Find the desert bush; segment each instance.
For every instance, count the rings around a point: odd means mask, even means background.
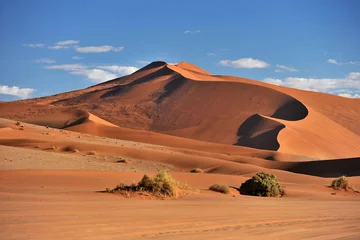
[[[342,176],[332,181],[331,186],[332,187],[336,190],[343,189],[348,190],[349,186],[349,180],[345,177],[347,176]]]
[[[190,172],[193,173],[201,173],[204,171],[202,169],[198,168],[193,168],[195,169],[191,169]]]
[[[210,186],[209,189],[210,190],[222,193],[227,194],[230,192],[229,187],[225,185],[215,184],[214,184]]]
[[[176,197],[176,188],[182,188],[182,185],[172,178],[172,177],[167,171],[162,171],[157,174],[155,178],[152,178],[145,174],[141,180],[140,180],[136,186],[135,184],[129,185],[121,184],[117,185],[113,190],[107,189],[106,188],[106,192],[110,192],[112,193],[121,191],[126,192],[148,192],[156,196],[161,197]]]
[[[118,162],[116,163],[127,163],[129,162],[125,159],[120,159],[116,161]]]
[[[79,150],[71,146],[67,146],[63,148],[63,151],[70,152],[74,152],[72,153],[79,152]]]
[[[279,183],[275,175],[263,172],[259,172],[261,173],[258,173],[250,179],[248,180],[240,186],[240,192],[244,194],[256,196],[261,196],[274,197],[283,195],[283,189],[281,185]]]
[[[94,151],[91,151],[86,154],[90,155],[94,155],[98,154]]]

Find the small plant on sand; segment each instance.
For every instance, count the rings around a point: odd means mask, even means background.
[[[250,179],[248,180],[240,186],[240,192],[243,194],[251,195],[256,196],[261,196],[274,197],[283,195],[283,189],[281,185],[279,183],[275,175],[263,172],[259,172],[261,173],[258,173]]]
[[[86,154],[90,155],[94,155],[98,154],[94,151],[91,151]]]
[[[171,175],[167,171],[162,171],[157,174],[155,178],[152,178],[145,174],[141,180],[136,184],[129,185],[121,184],[117,185],[114,189],[106,189],[106,192],[115,193],[117,192],[124,193],[127,195],[132,192],[132,193],[139,192],[146,192],[158,197],[173,197],[173,198],[177,197],[177,189],[186,189],[186,185],[180,183],[173,179]]]
[[[191,169],[190,172],[191,173],[201,173],[204,171],[202,169],[198,168],[193,168],[195,169]]]
[[[229,187],[225,185],[215,184],[214,184],[210,186],[209,189],[210,190],[226,194],[230,193]]]
[[[345,177],[347,176],[342,176],[332,181],[331,186],[335,190],[343,189],[348,190],[349,188],[349,180]]]
[[[67,146],[63,148],[63,151],[75,153],[79,152],[79,150],[71,146]]]
[[[127,163],[129,162],[125,159],[120,159],[116,161],[118,162],[116,163]]]
[[[16,122],[16,126],[20,126],[21,125],[20,122]]]

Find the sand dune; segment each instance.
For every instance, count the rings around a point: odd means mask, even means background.
[[[35,99],[0,103],[0,217],[0,239],[194,239],[236,239],[240,237],[248,239],[328,239],[333,238],[356,239],[360,237],[359,221],[360,173],[360,101],[330,95],[287,88],[247,79],[227,76],[214,76],[192,64],[183,62],[173,66],[158,60],[130,75],[83,89]],[[191,194],[182,199],[168,201],[130,198],[98,192],[121,183],[131,184],[140,180],[144,173],[154,176],[160,170],[170,171],[176,180],[186,183],[192,188]],[[241,183],[262,170],[276,175],[286,192],[281,198],[261,198],[241,195],[237,190]],[[336,191],[329,187],[332,179],[342,175],[347,175],[353,189]],[[208,187],[215,183],[231,186],[229,195],[209,191]],[[192,168],[201,168],[203,173],[189,173]]]
[[[286,88],[240,78],[221,76],[214,76],[192,64],[183,62],[176,65],[169,65],[164,62],[154,62],[130,75],[85,89],[43,98],[1,104],[1,117],[60,128],[68,127],[82,122],[86,117],[86,112],[90,112],[114,125],[125,128],[144,130],[209,142],[250,147],[309,157],[316,159],[325,159],[359,157],[360,153],[359,119],[360,111],[358,100],[350,100],[330,95]],[[253,121],[256,116],[263,116],[262,120]],[[84,128],[75,127],[73,130],[79,131]]]

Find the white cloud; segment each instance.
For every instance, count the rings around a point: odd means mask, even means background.
[[[56,50],[63,49],[69,49],[70,47],[71,46],[61,45],[55,45],[53,46],[48,46],[48,49]]]
[[[349,98],[360,98],[360,94],[354,93],[356,94],[346,93],[341,93],[337,95],[339,96]]]
[[[114,74],[103,70],[101,69],[81,69],[83,70],[74,71],[70,72],[70,74],[81,75],[85,76],[93,82],[98,83],[104,82],[109,80],[117,78],[117,75]]]
[[[35,44],[24,44],[21,46],[36,48],[42,48],[46,45],[45,44],[39,43]]]
[[[133,66],[106,65],[93,67],[89,67],[81,64],[64,64],[60,65],[53,65],[43,67],[46,69],[57,69],[67,71],[71,74],[76,75],[81,75],[86,77],[93,82],[97,83],[104,82],[108,80],[114,79],[121,76],[128,75],[138,70],[138,68]]]
[[[328,59],[327,62],[333,64],[340,66],[342,65],[346,65],[348,64],[353,65],[360,64],[360,62],[356,61],[344,62],[339,62],[333,59]]]
[[[60,41],[55,44],[57,45],[75,45],[79,43],[81,41],[75,40],[67,40],[63,41]]]
[[[120,76],[128,75],[138,70],[139,70],[139,68],[132,66],[125,66],[112,65],[108,66],[96,66],[96,68],[105,70],[120,74]]]
[[[36,63],[49,63],[47,64],[51,63],[55,63],[57,61],[48,58],[45,58],[41,59],[35,60]]]
[[[337,60],[331,59],[329,59],[326,61],[332,64],[338,65],[342,65],[336,61]]]
[[[29,98],[32,93],[36,91],[35,89],[29,88],[19,88],[18,86],[14,86],[10,87],[5,85],[0,85],[0,94],[4,94],[9,95],[16,96],[23,99],[28,98]]]
[[[82,53],[100,53],[112,51],[116,52],[123,51],[124,47],[117,47],[106,45],[102,45],[104,46],[96,46],[80,47],[76,47],[76,51]]]
[[[186,30],[185,32],[184,30],[184,34],[197,34],[201,32],[200,30],[193,30],[195,31],[190,30]]]
[[[60,65],[54,65],[46,66],[43,68],[50,69],[58,69],[67,71],[71,71],[83,69],[86,69],[87,67],[81,64],[64,64]]]
[[[297,72],[298,70],[292,67],[288,67],[283,65],[277,64],[276,66],[277,68],[282,69],[289,72]],[[281,71],[276,71],[275,69],[275,72],[279,72]]]
[[[221,60],[219,63],[220,65],[225,66],[236,68],[266,68],[271,65],[261,60],[249,58],[240,58],[242,59],[234,60],[235,61],[227,60]]]
[[[344,78],[308,78],[290,77],[283,79],[265,78],[264,81],[265,82],[277,85],[283,86],[305,90],[335,94],[343,96],[352,96],[357,97],[360,92],[360,72],[351,72]]]
[[[148,61],[141,60],[136,62],[140,63],[138,64],[147,65],[151,63],[152,62]]]
[[[74,56],[71,58],[74,60],[79,60],[84,59],[84,57]]]

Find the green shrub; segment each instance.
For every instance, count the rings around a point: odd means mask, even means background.
[[[263,172],[259,172],[261,173],[258,173],[250,179],[248,180],[240,186],[240,192],[243,194],[251,195],[256,196],[261,196],[274,197],[283,195],[283,189],[281,185],[279,184],[277,179],[275,175]]]
[[[190,172],[193,173],[201,173],[204,171],[202,169],[198,168],[193,168],[195,169],[191,169]]]
[[[342,176],[332,181],[331,186],[332,187],[336,190],[343,189],[348,190],[349,186],[349,180],[345,177],[347,176]]]
[[[215,184],[214,184],[210,186],[209,189],[210,190],[222,193],[227,194],[230,192],[229,187],[225,185]]]

